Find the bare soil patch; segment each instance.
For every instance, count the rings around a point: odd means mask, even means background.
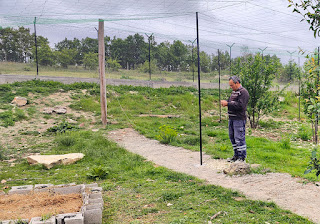
[[[40,217],[43,215],[54,215],[58,214],[79,212],[82,205],[83,204],[81,194],[66,194],[68,195],[55,194],[48,192],[40,192],[38,193],[32,193],[24,195],[20,194],[6,195],[0,195],[0,220],[23,219],[29,219],[29,220],[33,217]]]

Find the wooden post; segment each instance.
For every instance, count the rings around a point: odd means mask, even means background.
[[[105,125],[107,124],[107,108],[106,91],[106,87],[105,68],[105,54],[104,35],[104,20],[99,19],[98,41],[99,45],[99,51],[98,49],[99,57],[99,63],[100,83],[100,96],[101,112],[101,116],[102,124]]]

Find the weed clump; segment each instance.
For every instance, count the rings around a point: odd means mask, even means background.
[[[74,125],[71,124],[65,121],[62,121],[59,125],[51,127],[52,128],[47,129],[47,132],[50,133],[65,133],[67,131],[71,131],[80,129]]]
[[[109,169],[108,167],[104,167],[100,165],[101,166],[96,166],[92,167],[90,171],[87,174],[87,178],[90,179],[97,180],[106,179],[106,178],[109,174]]]
[[[174,142],[176,140],[177,134],[176,130],[171,127],[166,125],[163,125],[159,127],[160,134],[157,137],[157,138],[160,142],[164,144],[168,144]]]

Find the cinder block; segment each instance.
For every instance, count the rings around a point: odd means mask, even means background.
[[[103,204],[104,202],[102,198],[95,199],[91,199],[89,198],[88,200],[88,204],[94,204],[98,203]]]
[[[95,193],[102,192],[102,187],[90,187],[89,190],[90,188],[90,192]]]
[[[11,190],[8,193],[9,195],[14,194],[27,194],[31,192],[32,190],[33,192],[33,185],[24,185],[22,186],[13,186]]]
[[[102,210],[103,208],[103,204],[99,203],[95,203],[97,204],[89,204],[84,206],[85,211],[86,210],[101,209]]]
[[[91,210],[85,210],[84,213],[84,224],[102,224],[102,210],[100,209],[93,209]]]
[[[99,193],[95,193],[89,194],[89,199],[98,199],[102,198],[102,194],[100,191]]]
[[[60,214],[56,216],[56,224],[83,224],[84,222],[84,218],[82,213],[68,213],[64,214]]]
[[[92,183],[90,184],[86,184],[85,187],[88,188],[94,187],[98,187],[98,184],[96,183]]]
[[[43,218],[39,217],[36,217],[32,218],[29,224],[56,224],[56,220],[55,216],[50,217],[49,219],[42,221],[40,220]]]
[[[79,193],[80,195],[81,191],[81,186],[79,185],[75,186],[61,187],[54,187],[53,190],[54,193],[65,194]]]
[[[36,184],[34,187],[34,191],[37,192],[45,192],[50,190],[54,185],[52,184]]]

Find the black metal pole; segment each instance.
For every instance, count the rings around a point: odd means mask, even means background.
[[[198,63],[198,84],[199,102],[199,118],[200,136],[200,165],[202,165],[202,129],[201,112],[201,94],[200,77],[200,58],[199,41],[199,35],[198,18],[198,12],[196,12],[196,21],[197,39],[197,45]]]
[[[298,57],[299,71],[299,122],[301,118],[300,117],[300,100],[301,96],[300,98],[301,91],[300,93],[301,89],[300,91],[301,82],[301,78],[300,65],[300,57]]]
[[[151,39],[153,35],[153,33],[149,36],[147,33],[146,36],[148,37],[149,45],[149,55],[148,59],[149,63],[149,79],[151,82]]]
[[[218,69],[219,73],[219,110],[220,118],[219,122],[220,122],[222,121],[221,116],[221,103],[220,105],[221,99],[221,71],[220,56],[220,51],[218,48],[218,67],[219,71]]]
[[[36,27],[36,16],[34,19],[34,25],[35,39],[35,44],[36,56],[36,60],[37,74],[37,78],[38,76],[38,71],[39,73],[38,64],[38,57],[37,46],[37,42]]]
[[[318,144],[318,123],[319,115],[318,111],[316,115],[316,119],[315,130],[316,130],[315,135],[316,133],[315,138],[315,143]],[[317,87],[316,85],[317,92],[317,96],[319,96],[319,89],[318,91],[319,85],[319,70],[317,73]],[[320,48],[318,46],[318,61],[317,59],[318,69],[319,67],[319,52]]]

